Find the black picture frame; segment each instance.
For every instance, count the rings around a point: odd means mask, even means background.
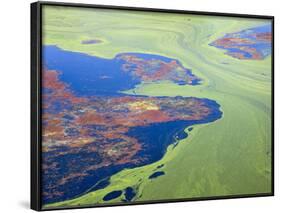
[[[208,12],[198,11],[177,10],[133,7],[117,6],[107,5],[98,5],[74,3],[50,2],[38,2],[31,3],[31,184],[30,182],[31,190],[31,209],[40,211],[64,209],[91,208],[111,206],[136,205],[142,204],[167,203],[189,201],[196,201],[239,198],[259,197],[266,196],[274,196],[274,16],[256,15],[229,13]],[[41,112],[41,88],[42,82],[41,73],[42,63],[41,58],[42,36],[42,6],[45,5],[75,7],[84,8],[107,9],[112,9],[136,11],[162,12],[165,13],[188,14],[213,16],[264,19],[270,20],[272,24],[272,44],[271,53],[272,57],[271,64],[271,108],[272,106],[271,115],[272,128],[271,131],[271,151],[272,155],[271,160],[271,179],[271,192],[267,193],[240,195],[218,196],[195,198],[174,199],[164,200],[142,201],[136,201],[128,203],[103,204],[84,206],[55,208],[49,209],[42,209],[41,192],[41,123],[42,119]]]

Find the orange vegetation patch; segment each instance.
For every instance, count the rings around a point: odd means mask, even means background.
[[[89,111],[85,113],[76,119],[76,121],[78,125],[93,124],[104,125],[108,123],[107,119],[106,119],[101,115],[97,113],[92,111]]]

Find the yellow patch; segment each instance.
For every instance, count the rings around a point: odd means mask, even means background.
[[[133,102],[128,104],[129,109],[132,111],[140,111],[153,110],[157,110],[160,108],[157,105],[151,102],[147,101],[140,101],[136,102]]]

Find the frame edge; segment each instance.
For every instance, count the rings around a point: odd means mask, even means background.
[[[35,2],[30,4],[31,20],[30,18],[31,34],[30,48],[31,54],[31,71],[30,75],[31,83],[31,145],[31,155],[30,162],[31,166],[30,199],[30,208],[37,211],[41,211],[41,191],[40,184],[41,180],[40,173],[40,165],[41,161],[40,154],[40,118],[39,119],[40,113],[40,80],[39,82],[40,76],[40,35],[41,37],[40,28],[40,2]]]
[[[206,15],[217,16],[228,17],[245,18],[266,19],[271,19],[275,17],[271,15],[258,15],[254,14],[236,13],[216,12],[202,11],[198,10],[198,11],[193,10],[173,9],[149,7],[129,6],[121,6],[113,5],[101,4],[81,3],[65,2],[61,1],[57,1],[39,0],[38,3],[42,5],[57,6],[75,7],[86,8],[108,9],[129,10],[148,12],[157,12],[172,13],[181,14],[200,15]]]

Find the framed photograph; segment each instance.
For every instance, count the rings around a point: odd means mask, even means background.
[[[274,98],[274,39],[274,17],[268,16],[140,8],[47,2],[31,3],[31,169],[31,208],[35,210],[45,210],[169,202],[265,196],[272,196],[274,192],[273,102]]]

